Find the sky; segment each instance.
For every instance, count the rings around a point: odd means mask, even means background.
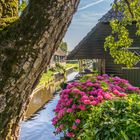
[[[98,22],[99,19],[111,8],[111,4],[113,0],[81,0],[77,11],[73,18],[72,22],[64,38],[64,41],[67,42],[68,46],[68,50],[71,51],[87,34]]]

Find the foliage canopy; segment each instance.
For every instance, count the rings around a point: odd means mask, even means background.
[[[116,12],[116,16],[117,15],[121,13],[124,16],[122,20],[120,21],[117,19],[113,19],[110,23],[110,25],[112,29],[112,34],[106,38],[105,45],[105,50],[109,49],[111,55],[114,59],[115,63],[119,64],[123,64],[127,66],[129,68],[133,67],[140,59],[140,56],[134,53],[129,50],[129,47],[131,47],[133,43],[133,39],[129,37],[129,31],[127,28],[127,27],[133,25],[131,24],[135,23],[137,30],[135,34],[138,36],[140,36],[140,0],[114,0],[114,2],[113,7]]]

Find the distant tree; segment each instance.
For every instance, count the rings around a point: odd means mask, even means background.
[[[69,51],[68,50],[68,48],[67,43],[62,41],[60,45],[61,50],[63,50],[65,52]]]

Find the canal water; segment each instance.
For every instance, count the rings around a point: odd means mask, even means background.
[[[54,114],[53,110],[57,104],[59,99],[59,92],[56,92],[52,98],[52,99],[47,102],[40,110],[33,114],[30,118],[23,122],[21,124],[20,140],[61,140],[59,139],[64,136],[62,135],[64,134],[56,135],[53,133],[55,129],[51,121],[54,116]],[[70,81],[74,79],[74,78],[77,74],[77,72],[73,72],[67,76],[67,81]],[[36,103],[38,100],[40,103],[40,99],[36,99]],[[50,94],[51,93],[48,93],[49,97],[51,97]],[[29,109],[30,111],[30,108]]]

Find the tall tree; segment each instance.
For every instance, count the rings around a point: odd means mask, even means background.
[[[72,17],[77,8],[78,4],[80,0],[30,0],[28,5],[25,9],[19,19],[18,16],[19,0],[0,0],[0,139],[6,140],[7,139],[14,140],[18,139],[18,134],[19,128],[18,126],[19,122],[23,117],[29,101],[29,97],[31,94],[39,79],[41,74],[49,62],[52,55],[54,51],[59,45],[72,19]],[[124,16],[130,15],[129,18],[123,18],[125,19],[121,27],[126,25],[134,20],[138,23],[137,26],[138,30],[137,34],[140,34],[140,27],[139,23],[140,19],[140,4],[139,0],[114,0],[116,7],[120,7],[119,11],[124,12]],[[118,53],[117,51],[116,42],[112,42],[108,37],[107,41],[109,49],[113,50],[113,55],[115,59]],[[114,28],[116,30],[121,23],[117,21]],[[112,28],[114,25],[112,22]],[[125,30],[126,34],[128,32]],[[120,32],[115,32],[119,34]]]
[[[14,140],[18,139],[19,126],[19,122],[23,117],[24,111],[26,110],[29,100],[29,96],[30,96],[39,79],[41,74],[49,62],[52,55],[54,51],[59,45],[72,19],[72,17],[78,6],[79,0],[30,0],[28,5],[23,12],[19,19],[18,16],[18,0],[1,0],[0,3],[0,58],[0,139]]]

